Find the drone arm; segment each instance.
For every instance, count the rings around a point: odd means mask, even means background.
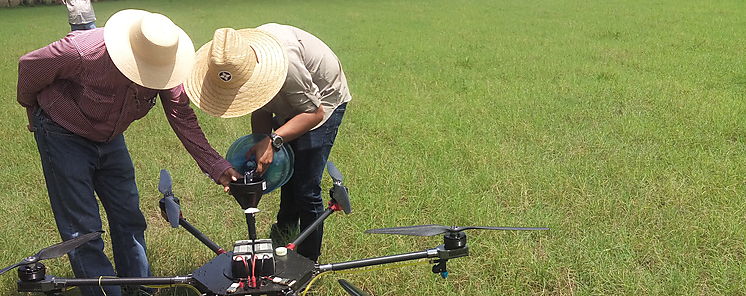
[[[25,292],[56,293],[67,287],[86,286],[110,286],[133,285],[165,285],[184,284],[191,285],[195,282],[192,277],[151,277],[129,278],[90,278],[84,279],[76,278],[72,279],[64,278],[58,278],[47,276],[45,280],[27,282],[25,281],[18,281],[18,292]]]
[[[192,279],[191,277],[141,277],[139,278],[109,278],[77,279],[72,279],[56,278],[52,280],[53,283],[64,286],[111,286],[134,285],[162,285],[185,284],[191,283]]]
[[[334,271],[378,265],[408,261],[429,258],[437,258],[442,260],[446,260],[461,257],[468,256],[468,247],[464,246],[456,249],[446,249],[444,245],[440,245],[440,246],[423,251],[378,257],[344,262],[319,265],[317,269],[321,272],[330,271]]]
[[[286,246],[287,248],[293,250],[307,238],[310,234],[314,232],[323,221],[331,214],[335,211],[334,206],[330,205],[313,223],[303,230],[294,241]]]
[[[179,217],[179,224],[191,234],[210,249],[218,255],[225,253],[226,251],[214,242],[201,232],[195,227],[188,222],[183,217]]]
[[[438,257],[438,252],[437,248],[434,248],[423,251],[400,254],[378,257],[364,259],[344,262],[319,265],[317,269],[321,272],[330,271],[336,271],[378,265],[394,263],[421,259]]]

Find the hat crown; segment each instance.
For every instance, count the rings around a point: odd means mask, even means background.
[[[178,28],[170,19],[163,15],[155,13],[150,13],[141,18],[138,24],[132,27],[130,34],[130,42],[132,47],[133,53],[142,59],[155,64],[165,64],[170,63],[174,60],[178,49],[180,32]]]
[[[235,85],[241,85],[250,79],[257,62],[257,58],[255,53],[248,41],[244,40],[236,30],[228,28],[223,28],[215,31],[211,47],[209,53],[209,71],[212,78],[218,80],[215,82],[227,84],[226,86]]]

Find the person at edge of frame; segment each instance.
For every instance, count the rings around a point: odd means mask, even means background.
[[[333,145],[347,105],[351,98],[346,79],[340,61],[331,49],[320,39],[309,33],[293,26],[270,23],[251,29],[237,30],[226,28],[216,30],[213,39],[198,50],[195,70],[185,83],[185,88],[192,102],[208,114],[221,117],[236,117],[251,113],[252,132],[269,135],[249,150],[257,159],[257,173],[263,173],[271,163],[275,152],[285,145],[290,145],[295,155],[293,175],[289,181],[281,187],[281,200],[276,222],[271,235],[274,242],[285,240],[290,234],[306,228],[324,212],[320,185],[324,169]],[[323,224],[296,248],[298,253],[317,262],[320,255],[323,230]]]
[[[96,18],[95,13],[90,0],[57,0],[62,4],[66,5],[68,13],[68,22],[71,28],[71,31],[82,30],[87,30],[96,28],[95,22]]]
[[[167,119],[176,135],[201,169],[227,191],[229,183],[241,176],[209,145],[181,84],[194,65],[194,47],[188,35],[165,16],[141,10],[123,10],[112,15],[104,28],[72,32],[62,39],[22,56],[19,61],[17,100],[27,111],[30,131],[34,132],[52,210],[61,238],[65,240],[103,229],[96,195],[107,213],[116,271],[103,251],[104,243],[101,238],[86,243],[68,254],[74,274],[79,278],[97,278],[103,276],[146,277],[151,275],[145,241],[146,220],[140,209],[134,168],[123,133],[132,122],[145,116],[156,103],[155,97],[160,96]],[[101,295],[116,296],[134,289],[138,294],[141,287],[109,287],[81,287],[83,295]]]

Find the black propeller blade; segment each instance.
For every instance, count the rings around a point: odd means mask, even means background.
[[[434,225],[422,225],[374,229],[366,230],[365,233],[390,234],[418,236],[432,236],[448,232],[460,232],[465,230],[474,229],[499,230],[531,231],[540,230],[549,230],[549,228],[510,227],[502,227],[480,226],[471,226],[463,227],[438,225],[432,224]]]
[[[338,281],[345,291],[349,293],[352,296],[366,296],[368,295],[352,284],[343,279],[339,279]]]
[[[170,174],[167,170],[163,169],[160,172],[160,179],[158,187],[158,190],[165,196],[173,196],[172,189],[172,179]]]
[[[37,262],[43,260],[55,258],[62,256],[91,240],[99,238],[103,231],[98,231],[79,236],[74,238],[51,246],[43,249],[34,255],[26,258],[20,262],[7,267],[0,270],[0,275],[16,267]]]
[[[340,183],[340,185],[343,181],[343,177],[341,173],[331,161],[327,161],[327,170],[331,178],[333,179],[334,183]]]
[[[158,188],[159,190],[164,196],[160,201],[161,210],[165,212],[165,216],[166,220],[170,223],[171,227],[175,228],[179,228],[180,208],[178,203],[178,199],[173,195],[172,188],[172,179],[170,174],[167,170],[163,169],[160,172],[160,180]]]
[[[351,206],[349,198],[348,188],[343,185],[343,177],[341,173],[331,161],[327,161],[327,170],[329,174],[333,181],[332,198],[336,201],[346,214],[351,214]]]

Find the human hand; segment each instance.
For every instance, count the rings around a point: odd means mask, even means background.
[[[256,174],[261,175],[269,168],[273,160],[274,150],[271,144],[269,136],[265,138],[256,144],[247,152],[247,157],[254,154],[257,164]]]
[[[240,177],[241,179],[242,175],[238,173],[235,169],[231,167],[224,171],[222,175],[219,177],[218,182],[219,183],[224,186],[224,192],[229,192],[229,185],[231,181],[237,181]]]

